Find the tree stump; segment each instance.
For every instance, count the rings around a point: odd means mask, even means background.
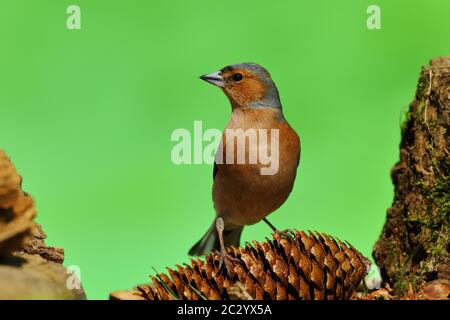
[[[396,295],[400,297],[405,295],[411,288],[415,291],[424,286],[427,282],[440,281],[448,291],[450,275],[450,262],[449,258],[450,244],[450,155],[449,151],[450,133],[450,57],[433,59],[429,65],[422,68],[415,98],[411,104],[403,127],[400,148],[400,160],[393,168],[391,174],[396,189],[392,207],[387,210],[387,219],[381,235],[374,248],[373,255],[381,271],[383,277],[393,288]]]

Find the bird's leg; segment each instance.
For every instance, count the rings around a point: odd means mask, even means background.
[[[263,221],[271,228],[274,233],[278,234],[283,237],[286,238],[291,238],[292,236],[292,231],[288,229],[281,231],[276,228],[267,218],[263,218]]]
[[[230,263],[231,265],[231,261],[237,262],[240,261],[240,260],[233,257],[227,253],[224,243],[224,239],[223,235],[225,227],[223,218],[219,216],[216,220],[215,226],[219,237],[220,247],[220,258],[219,269],[220,271],[224,264],[228,275],[229,276],[231,276],[230,269],[231,271]]]
[[[263,221],[271,228],[273,232],[278,232],[278,230],[271,222],[266,219],[268,218],[263,218]]]

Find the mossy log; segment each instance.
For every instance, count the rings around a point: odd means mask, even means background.
[[[383,277],[393,288],[396,295],[402,297],[409,290],[415,290],[429,282],[438,280],[448,283],[450,276],[450,180],[449,176],[450,170],[450,57],[433,59],[429,65],[422,68],[415,98],[411,104],[403,127],[400,148],[400,160],[393,168],[391,174],[395,189],[395,195],[392,206],[387,212],[387,219],[381,235],[374,248],[373,255],[381,271]]]

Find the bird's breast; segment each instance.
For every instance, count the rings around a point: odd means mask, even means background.
[[[300,140],[296,133],[283,118],[279,110],[271,108],[257,108],[259,109],[235,110],[223,134],[221,146],[217,152],[223,156],[217,165],[218,169],[213,188],[213,198],[217,213],[222,215],[232,223],[241,225],[252,224],[257,222],[278,208],[287,198],[292,189],[300,156]]]

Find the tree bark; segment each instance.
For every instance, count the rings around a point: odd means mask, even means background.
[[[392,207],[387,210],[387,219],[381,235],[374,248],[373,255],[381,271],[383,277],[393,288],[397,296],[405,295],[411,286],[416,290],[427,282],[438,279],[448,284],[450,272],[449,254],[450,246],[450,155],[449,150],[450,134],[450,57],[433,59],[429,65],[422,68],[415,98],[411,104],[403,127],[400,148],[400,160],[393,168],[391,174],[395,189],[395,195]]]
[[[5,153],[0,149],[0,300],[9,299],[86,299],[85,295],[77,277],[62,266],[64,259],[64,250],[60,248],[48,247],[45,243],[46,235],[39,224],[34,222],[36,211],[33,198],[28,194],[22,191],[21,184],[22,180],[13,164]]]

